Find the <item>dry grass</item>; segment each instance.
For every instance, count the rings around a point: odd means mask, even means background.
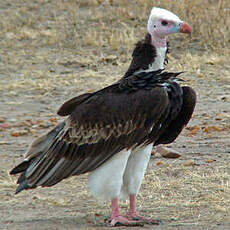
[[[230,200],[229,198],[230,190],[229,169],[225,168],[230,166],[229,164],[218,167],[183,167],[183,165],[173,165],[170,161],[169,166],[159,167],[155,165],[155,160],[150,164],[155,168],[150,167],[144,181],[138,200],[138,206],[142,213],[162,220],[169,227],[182,227],[191,226],[203,227],[198,229],[211,229],[207,226],[215,226],[230,223]],[[16,187],[12,178],[6,176],[0,179],[0,185],[1,191],[0,195],[1,199],[0,205],[10,206],[14,206],[23,202],[23,207],[33,204],[38,209],[42,207],[53,207],[57,210],[63,207],[67,207],[70,216],[80,216],[82,218],[95,223],[92,225],[99,225],[103,220],[103,216],[108,216],[110,212],[110,204],[102,203],[93,199],[87,191],[87,176],[83,176],[70,178],[58,185],[53,189],[39,189],[29,192],[25,192],[16,197],[12,196],[12,192]],[[121,202],[121,209],[124,214],[128,204],[127,202]],[[51,216],[55,215],[52,212]]]
[[[122,46],[126,48],[132,48],[132,42],[136,41],[137,37],[145,31],[146,23],[149,13],[153,5],[153,2],[148,0],[138,1],[120,1],[122,0],[110,1],[106,0],[102,1],[89,1],[85,0],[79,1],[60,1],[50,2],[42,1],[26,3],[18,0],[13,4],[9,2],[10,7],[2,12],[5,19],[0,22],[1,33],[1,37],[9,39],[2,41],[6,45],[10,46],[11,42],[18,40],[33,40],[34,45],[54,45],[74,47],[85,45],[86,46],[104,46],[115,51]],[[187,0],[175,1],[165,0],[163,1],[153,1],[155,6],[166,8],[173,11],[193,26],[193,39],[198,41],[206,48],[220,49],[229,45],[230,21],[229,17],[230,9],[228,0],[203,0],[191,1]],[[43,12],[48,6],[51,10],[48,12]]]
[[[143,38],[146,32],[146,22],[150,11],[153,5],[168,9],[176,13],[193,27],[193,34],[191,38],[180,35],[171,36],[172,51],[167,69],[174,71],[186,70],[183,77],[189,84],[195,87],[198,93],[198,110],[194,117],[196,123],[201,124],[203,119],[216,124],[215,115],[224,111],[217,111],[212,117],[202,116],[198,114],[207,112],[201,105],[200,101],[210,97],[216,104],[216,95],[221,96],[222,88],[217,88],[218,84],[226,90],[227,97],[229,79],[230,7],[229,0],[198,0],[194,1],[184,0],[176,1],[166,0],[162,1],[142,0],[87,0],[27,1],[23,0],[5,1],[0,1],[1,6],[0,37],[0,86],[1,98],[5,107],[0,111],[7,113],[20,115],[19,120],[24,118],[25,113],[24,106],[28,97],[33,98],[33,103],[38,107],[42,105],[39,99],[50,102],[49,107],[49,113],[56,108],[56,102],[61,103],[72,94],[77,94],[98,89],[115,81],[123,75],[129,64],[133,47],[138,40]],[[161,219],[175,229],[187,229],[187,225],[191,224],[193,230],[198,226],[209,226],[222,223],[229,224],[230,206],[229,163],[225,160],[215,163],[211,166],[206,164],[196,167],[184,167],[180,160],[170,161],[165,165],[159,167],[153,159],[140,195],[139,204],[141,211]],[[15,181],[5,172],[16,163],[12,161],[13,155],[6,156],[15,150],[15,145],[26,139],[27,144],[32,140],[29,136],[16,139],[4,132],[0,132],[0,138],[10,139],[14,146],[5,146],[3,159],[8,159],[7,163],[2,166],[4,170],[0,171],[0,208],[10,209],[11,214],[5,214],[4,218],[11,221],[12,215],[19,215],[19,220],[25,218],[26,214],[32,215],[28,207],[35,206],[47,213],[50,207],[54,209],[50,215],[74,215],[82,217],[84,211],[92,217],[85,217],[92,222],[98,224],[97,218],[93,216],[95,212],[99,214],[99,220],[109,213],[109,205],[98,203],[86,193],[86,177],[71,178],[59,184],[54,189],[38,190],[23,193],[16,197],[12,194],[16,186]],[[227,133],[197,137],[194,142],[203,143],[208,146],[211,138],[218,139],[218,135],[225,140]],[[71,213],[62,212],[57,210],[67,206]],[[18,214],[13,207],[21,208],[23,212]],[[212,149],[207,147],[207,154],[213,154]],[[31,112],[32,116],[38,116],[37,110]],[[21,107],[12,107],[13,102]],[[34,213],[43,216],[33,208]],[[195,147],[193,142],[188,144]],[[230,122],[226,116],[226,123]],[[124,202],[121,207],[126,207]],[[18,145],[18,149],[24,148]]]
[[[228,194],[230,194],[229,173],[224,166],[219,168],[211,167],[207,169],[202,168],[180,167],[164,167],[148,174],[145,183],[146,189],[144,193],[148,198],[149,196],[154,205],[153,209],[158,210],[158,207],[163,207],[159,214],[164,215],[165,207],[168,211],[163,218],[175,220],[174,225],[180,223],[185,219],[184,223],[188,222],[197,224],[201,224],[198,222],[207,222],[211,220],[214,223],[230,222],[230,210],[229,206],[230,202]]]
[[[0,43],[2,50],[0,51],[3,58],[2,63],[1,70],[8,74],[13,81],[8,85],[2,83],[0,89],[14,90],[18,86],[19,89],[25,84],[34,89],[44,88],[45,92],[54,87],[54,81],[58,80],[61,85],[74,84],[70,80],[71,76],[59,78],[60,72],[56,73],[51,70],[66,58],[68,63],[68,61],[76,60],[80,66],[84,66],[95,71],[95,77],[99,76],[98,69],[104,70],[113,65],[119,66],[120,72],[113,72],[117,78],[121,76],[129,63],[131,51],[136,41],[142,38],[146,32],[146,22],[153,3],[153,2],[148,0],[138,1],[111,1],[107,0],[103,1],[60,1],[62,0],[47,2],[48,1],[26,2],[22,0],[15,0],[13,4],[11,1],[2,2],[3,8],[1,15],[5,19],[0,21]],[[230,19],[229,15],[230,11],[228,0],[221,0],[175,1],[163,0],[165,1],[154,1],[154,5],[166,8],[173,11],[183,19],[189,22],[193,28],[193,34],[191,39],[181,36],[174,36],[171,41],[175,47],[179,47],[180,52],[185,52],[182,47],[191,53],[197,52],[199,56],[201,51],[204,59],[209,59],[209,52],[213,51],[226,58],[229,54],[230,32]],[[112,53],[115,57],[119,57],[115,63],[110,61],[103,61],[103,56],[106,57]],[[41,65],[42,70],[37,71],[38,65]],[[198,62],[193,56],[192,61]],[[5,62],[8,65],[4,71]]]

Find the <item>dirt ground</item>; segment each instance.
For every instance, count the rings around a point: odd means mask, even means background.
[[[84,92],[93,91],[108,85],[121,77],[129,65],[134,44],[144,37],[148,15],[153,5],[152,1],[92,1],[76,1],[22,0],[6,1],[0,0],[0,122],[0,229],[108,229],[103,220],[110,215],[110,205],[96,200],[89,194],[87,186],[87,175],[70,178],[53,187],[21,192],[18,196],[14,196],[16,177],[9,176],[9,170],[23,159],[23,154],[33,139],[48,130],[62,119],[56,115],[57,108],[66,100]],[[171,36],[171,52],[167,71],[186,71],[183,75],[184,84],[192,86],[197,91],[198,99],[193,118],[176,141],[168,147],[180,152],[182,157],[174,159],[166,159],[158,155],[152,156],[138,199],[138,208],[141,214],[162,220],[162,224],[158,226],[145,225],[142,229],[154,229],[159,230],[230,229],[230,90],[229,15],[230,5],[228,1],[205,1],[206,7],[201,13],[199,6],[200,1],[179,1],[155,1],[155,5],[170,9],[192,25],[194,33],[191,38],[181,35]],[[121,201],[121,209],[124,214],[128,204]],[[216,14],[216,25],[207,24],[213,22]],[[127,229],[121,226],[117,229]]]

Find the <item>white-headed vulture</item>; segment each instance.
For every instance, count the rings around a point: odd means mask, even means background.
[[[124,225],[138,225],[144,222],[151,224],[158,224],[158,221],[140,216],[136,210],[135,201],[148,164],[153,146],[173,142],[191,118],[196,102],[196,95],[193,89],[187,86],[183,87],[179,84],[181,80],[178,76],[182,73],[164,72],[164,64],[166,60],[168,35],[179,32],[191,34],[192,30],[188,24],[180,20],[178,16],[164,9],[154,7],[151,12],[147,27],[148,32],[144,40],[138,42],[133,52],[131,64],[124,76],[117,82],[107,87],[93,93],[87,93],[76,97],[64,103],[58,111],[58,115],[68,117],[46,134],[33,142],[26,153],[24,161],[13,169],[10,174],[19,174],[17,193],[25,189],[32,189],[39,186],[44,187],[52,186],[68,177],[89,172],[89,188],[96,197],[112,201],[112,213],[110,221],[111,226]],[[129,198],[130,206],[126,216],[122,216],[119,211],[118,197]]]

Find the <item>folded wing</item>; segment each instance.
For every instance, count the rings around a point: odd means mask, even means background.
[[[119,90],[118,84],[104,89],[93,94],[82,96],[79,101],[77,98],[71,100],[69,106],[67,102],[60,110],[62,115],[71,115],[47,134],[36,140],[31,146],[24,159],[26,160],[12,170],[11,174],[21,173],[18,181],[19,185],[16,192],[17,193],[25,189],[34,188],[38,186],[51,186],[68,177],[92,171],[101,165],[117,153],[124,149],[129,149],[144,143],[148,134],[159,129],[156,124],[161,125],[159,121],[166,118],[169,104],[167,92],[161,87],[156,87],[149,90],[142,89],[129,93]]]

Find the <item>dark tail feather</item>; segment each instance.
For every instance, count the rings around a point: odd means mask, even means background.
[[[22,182],[17,188],[15,194],[17,194],[23,190],[25,189],[29,189],[30,187],[27,182],[26,180]]]
[[[10,171],[10,175],[18,174],[19,173],[23,172],[29,167],[30,163],[30,161],[24,161]]]
[[[25,177],[26,171],[22,172],[17,181],[17,184],[21,184],[26,178]]]
[[[18,183],[19,185],[16,190],[15,194],[17,194],[20,192],[25,189],[31,189],[37,187],[33,183],[31,184],[26,175],[29,168],[34,166],[33,165],[38,161],[39,161],[55,140],[58,135],[59,135],[65,124],[65,122],[62,122],[44,136],[40,137],[33,142],[26,154],[26,159],[21,163],[11,170],[10,173],[12,175],[16,174],[21,173],[17,181],[17,185]]]

